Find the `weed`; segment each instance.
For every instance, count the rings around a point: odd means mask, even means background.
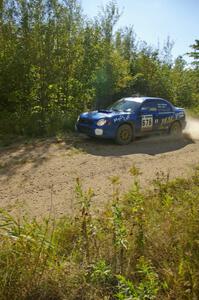
[[[82,246],[82,250],[83,255],[85,252],[86,256],[86,259],[89,264],[90,260],[90,239],[92,230],[92,219],[90,211],[91,201],[91,200],[94,195],[94,193],[92,189],[88,189],[88,191],[84,193],[82,187],[80,180],[77,177],[76,184],[76,192],[77,198],[81,206],[80,208],[81,216],[81,230],[82,236],[81,234],[82,242],[81,240]]]
[[[167,300],[178,299],[197,300],[199,293],[199,200],[199,173],[197,167],[191,178],[170,180],[165,174],[162,180],[158,177],[154,184],[154,188],[144,192],[139,183],[139,170],[134,167],[131,171],[133,178],[133,183],[131,189],[123,195],[120,194],[120,179],[116,176],[111,177],[113,188],[112,203],[105,211],[98,215],[92,215],[91,210],[92,198],[94,194],[91,188],[84,192],[80,178],[76,183],[76,196],[79,207],[78,213],[73,217],[66,216],[59,220],[52,220],[51,216],[42,222],[26,219],[18,220],[4,210],[0,210],[0,299],[27,300],[41,299],[68,300],[86,299],[90,300],[109,299],[138,299],[156,299]]]
[[[127,279],[123,276],[119,275],[117,276],[118,280],[118,292],[116,295],[116,299],[123,300],[138,300],[151,299],[149,300],[155,299],[159,289],[158,287],[159,285],[158,275],[157,274],[152,267],[150,262],[146,261],[144,257],[141,257],[138,262],[137,267],[137,274],[134,274],[139,278],[135,278],[135,283],[132,281]]]

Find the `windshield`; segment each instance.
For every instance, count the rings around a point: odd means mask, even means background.
[[[111,110],[122,111],[133,111],[137,110],[140,106],[140,103],[139,103],[135,101],[131,101],[123,99],[119,100],[107,108]]]

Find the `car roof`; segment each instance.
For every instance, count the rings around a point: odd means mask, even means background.
[[[122,98],[128,101],[133,101],[138,103],[142,103],[146,100],[162,100],[168,102],[167,100],[161,98],[153,97],[124,97],[126,98]]]

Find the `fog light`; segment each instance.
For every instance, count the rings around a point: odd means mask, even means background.
[[[103,130],[101,129],[95,129],[95,135],[99,136],[102,135],[103,135]]]

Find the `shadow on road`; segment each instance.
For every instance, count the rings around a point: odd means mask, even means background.
[[[38,141],[28,144],[24,143],[14,144],[11,146],[3,148],[0,149],[0,175],[2,175],[6,174],[7,176],[11,176],[17,173],[18,170],[25,164],[31,162],[33,166],[33,168],[37,168],[39,166],[45,161],[47,160],[46,154],[51,144],[49,141],[42,141],[36,142]]]
[[[174,139],[167,135],[163,136],[158,136],[137,138],[137,139],[128,145],[123,145],[123,146],[115,144],[114,141],[109,140],[95,139],[90,139],[86,137],[82,137],[80,142],[75,143],[75,147],[95,156],[120,156],[136,154],[143,154],[154,155],[166,153],[178,150],[183,148],[190,144],[194,144],[193,140],[186,136],[178,139]]]
[[[85,136],[79,136],[75,134],[67,134],[66,137],[58,141],[56,138],[39,140],[39,141],[36,140],[29,144],[24,143],[3,149],[0,149],[0,175],[7,175],[9,178],[18,172],[24,164],[31,163],[31,168],[37,168],[50,159],[52,155],[55,156],[59,156],[65,153],[69,155],[71,150],[74,155],[80,155],[86,153],[96,156],[103,156],[118,157],[127,155],[140,154],[154,155],[166,153],[178,150],[183,148],[190,144],[194,143],[187,135],[177,140],[173,139],[167,135],[163,136],[158,136],[137,138],[135,141],[128,145],[122,146],[115,144],[113,140],[91,139]],[[51,148],[54,144],[55,148]],[[76,152],[73,150],[79,150]]]

